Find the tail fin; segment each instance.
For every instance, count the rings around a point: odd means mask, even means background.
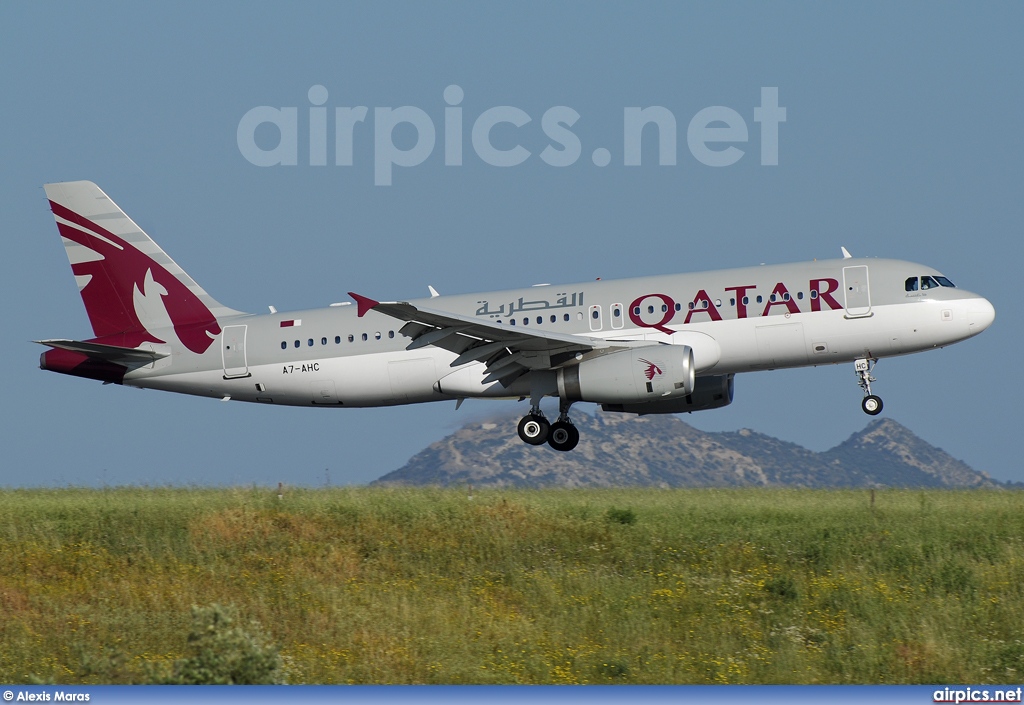
[[[190,277],[95,184],[88,181],[45,184],[45,189],[95,335],[106,343],[133,348],[146,342],[169,343],[165,338],[175,335],[187,349],[198,354],[205,352],[220,332],[219,318],[241,314],[218,303]]]

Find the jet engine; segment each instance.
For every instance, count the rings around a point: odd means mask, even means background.
[[[635,413],[640,415],[682,413],[712,409],[727,406],[734,400],[734,374],[708,376],[697,378],[692,393],[682,398],[649,401],[644,403],[628,404],[602,404],[602,411]]]
[[[695,378],[693,351],[688,345],[655,345],[639,347],[595,357],[557,371],[558,394],[562,399],[607,404],[634,404],[655,400],[665,401],[685,397],[693,391]]]

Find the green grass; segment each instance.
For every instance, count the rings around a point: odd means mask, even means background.
[[[269,489],[125,489],[104,490],[32,490],[0,492],[0,682],[51,681],[62,683],[140,682],[185,654],[192,605],[232,604],[242,622],[256,621],[284,658],[290,683],[1002,683],[1020,681],[1024,667],[1024,494],[1013,491],[879,491],[872,509],[867,491],[697,490],[474,491],[366,488],[286,491],[282,501]]]

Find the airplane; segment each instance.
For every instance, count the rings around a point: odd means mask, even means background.
[[[349,291],[352,301],[303,311],[250,314],[231,309],[214,300],[93,182],[75,181],[44,186],[95,336],[86,340],[54,339],[35,341],[48,347],[39,360],[42,369],[114,384],[271,405],[340,408],[396,405],[473,398],[530,399],[530,410],[519,422],[518,435],[527,444],[569,452],[581,437],[568,414],[574,402],[592,402],[606,411],[639,414],[676,414],[724,407],[734,401],[734,375],[751,371],[852,363],[862,394],[862,410],[871,416],[882,412],[882,399],[872,392],[873,370],[879,359],[939,348],[975,336],[993,324],[996,310],[986,298],[959,288],[934,268],[899,260],[852,257],[844,247],[840,259],[560,285],[539,285],[513,290],[442,296],[429,286],[430,297],[407,301],[381,301]],[[551,423],[539,408],[544,397],[558,397],[560,415]]]

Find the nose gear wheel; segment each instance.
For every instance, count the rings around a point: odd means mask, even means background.
[[[872,394],[871,387],[871,382],[878,381],[870,374],[878,359],[860,358],[855,361],[855,371],[858,378],[858,383],[865,395],[861,403],[862,409],[866,414],[874,416],[880,413],[883,408],[883,404],[882,400],[879,396]]]

